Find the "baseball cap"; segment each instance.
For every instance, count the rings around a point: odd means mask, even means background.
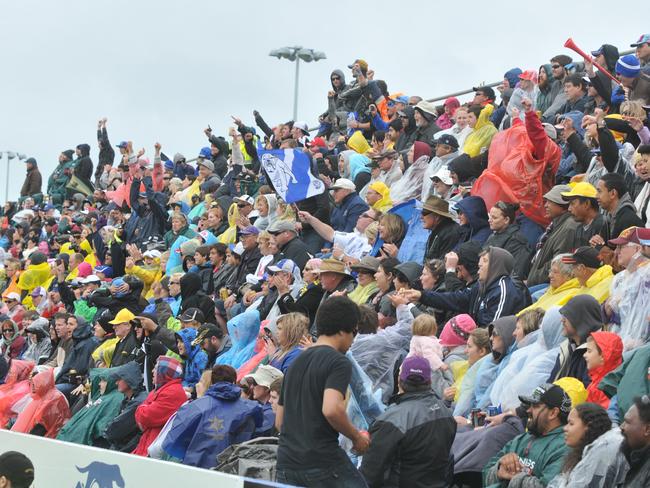
[[[275,264],[267,267],[267,270],[273,273],[282,272],[293,273],[294,269],[295,269],[296,265],[293,260],[289,259],[282,259]]]
[[[238,197],[235,197],[233,200],[237,201],[253,206],[255,202],[254,203],[254,199],[250,196],[245,194]]]
[[[641,244],[638,234],[638,227],[629,227],[620,232],[617,238],[609,240],[608,243],[614,245],[624,245],[630,243]]]
[[[11,482],[11,486],[15,488],[26,488],[32,485],[34,478],[34,466],[30,459],[22,453],[15,451],[8,451],[0,455],[0,476],[3,476]]]
[[[181,322],[185,322],[196,321],[202,323],[204,320],[204,314],[200,309],[196,308],[189,308],[180,315],[179,319]]]
[[[533,70],[527,70],[519,74],[519,79],[532,81],[533,83],[537,83],[537,78],[538,76],[537,71]]]
[[[419,356],[410,356],[405,359],[402,365],[399,377],[400,381],[408,381],[412,383],[424,384],[431,382],[431,368],[428,360]]]
[[[562,258],[562,262],[568,264],[575,264],[573,265],[581,264],[589,268],[599,268],[601,265],[601,260],[599,257],[599,252],[594,247],[588,246],[583,246],[578,248],[570,255]]]
[[[126,141],[122,141],[115,147],[121,148],[123,149],[128,147],[128,142]]]
[[[203,166],[210,170],[210,171],[214,171],[214,165],[212,161],[208,159],[199,159],[199,161],[197,163],[198,166]]]
[[[80,281],[81,284],[100,283],[101,283],[101,281],[99,277],[95,275],[91,274],[81,280]]]
[[[439,179],[437,180],[439,180],[446,185],[450,186],[453,185],[453,181],[449,169],[442,167],[432,176],[431,175],[431,180]]]
[[[271,384],[278,379],[284,376],[282,372],[276,368],[272,366],[268,365],[260,365],[257,369],[255,373],[247,375],[243,379],[251,378],[257,385],[265,387],[270,388]]]
[[[151,250],[149,250],[144,253],[143,252],[143,257],[146,257],[154,259],[159,259],[162,255],[160,251],[153,249]]]
[[[210,147],[202,147],[200,151],[198,157],[199,158],[205,158],[210,159],[211,157],[212,156]]]
[[[561,193],[561,196],[566,199],[570,198],[575,197],[596,198],[597,192],[596,188],[588,182],[579,182],[572,186],[571,191]]]
[[[295,232],[295,226],[294,222],[285,220],[276,220],[267,228],[267,232],[271,234],[278,234],[286,231]]]
[[[306,122],[302,121],[296,121],[295,123],[294,121],[293,127],[298,128],[304,133],[307,135],[309,134],[309,130],[308,125]]]
[[[340,178],[335,181],[335,183],[330,188],[330,190],[342,189],[353,190],[351,191],[356,191],[356,187],[354,183],[350,180],[346,178]]]
[[[354,64],[358,63],[360,67],[361,70],[365,72],[366,71],[368,70],[368,64],[365,60],[361,59],[356,59],[354,62],[348,65],[348,68],[351,69],[353,68]]]
[[[405,95],[402,95],[397,97],[396,96],[395,100],[397,103],[401,103],[405,105],[408,105],[409,97]]]
[[[260,231],[257,227],[250,225],[241,230],[240,234],[243,235],[257,235],[261,232]]]
[[[102,273],[108,278],[112,277],[113,271],[111,266],[101,265],[100,266],[96,266],[94,269],[95,272],[99,272]]]
[[[20,302],[21,300],[21,298],[19,294],[15,292],[11,292],[7,294],[5,298],[7,300]]]
[[[594,57],[596,57],[604,53],[604,45],[601,45],[597,50],[591,51],[591,55]]]
[[[482,93],[489,99],[493,100],[496,98],[494,90],[491,87],[487,86],[481,86],[477,87],[473,87],[472,89],[474,92],[478,92]]]
[[[457,140],[453,135],[449,134],[444,134],[434,140],[438,144],[444,144],[453,147],[454,149],[458,149],[459,148],[459,144]]]
[[[129,323],[136,317],[131,311],[126,308],[122,308],[117,314],[113,320],[108,323],[115,325],[125,323]]]
[[[32,297],[45,296],[47,292],[46,292],[45,288],[39,286],[35,288],[34,288],[31,294]]]
[[[539,386],[528,396],[519,396],[519,400],[523,403],[531,405],[544,404],[551,408],[558,408],[560,412],[566,415],[570,413],[572,405],[570,398],[564,390],[559,386],[548,383]]]
[[[637,228],[637,235],[640,244],[646,246],[650,246],[650,228]]]
[[[568,193],[572,188],[568,185],[557,185],[553,187],[547,193],[543,195],[543,198],[559,205],[568,205],[569,202],[564,199],[563,193]]]
[[[638,47],[638,46],[646,43],[650,43],[650,34],[644,34],[639,37],[637,41],[629,45],[632,47]]]

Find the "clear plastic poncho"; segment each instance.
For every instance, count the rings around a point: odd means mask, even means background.
[[[425,155],[420,157],[412,164],[408,167],[400,179],[390,189],[390,194],[391,200],[395,203],[405,202],[411,199],[418,199],[421,195],[424,176],[428,168],[429,157]]]

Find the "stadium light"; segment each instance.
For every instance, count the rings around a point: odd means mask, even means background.
[[[293,120],[297,121],[298,98],[299,76],[299,69],[300,59],[304,62],[316,62],[327,58],[324,52],[306,48],[302,48],[302,46],[294,46],[292,47],[284,47],[270,51],[269,56],[279,59],[286,59],[292,62],[295,62],[294,97]]]

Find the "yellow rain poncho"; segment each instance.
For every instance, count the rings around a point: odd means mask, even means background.
[[[489,119],[494,110],[494,105],[486,105],[481,111],[473,131],[467,136],[462,152],[467,154],[471,157],[477,156],[486,150],[489,146],[493,137],[498,131]]]
[[[380,181],[378,181],[369,185],[369,189],[371,189],[380,194],[382,198],[373,204],[372,208],[383,213],[385,213],[393,207],[393,203],[390,197],[390,190],[386,184]]]
[[[353,135],[349,139],[347,143],[348,147],[353,150],[360,154],[366,154],[371,148],[371,147],[363,135],[362,131],[355,131]]]
[[[32,264],[28,265],[26,270],[20,274],[17,285],[20,290],[24,290],[30,293],[37,287],[43,285],[52,278],[49,263],[45,262],[38,264]]]
[[[237,221],[239,217],[238,207],[236,203],[232,203],[228,211],[228,221],[229,227],[223,233],[218,236],[218,242],[225,244],[233,244],[237,242]]]

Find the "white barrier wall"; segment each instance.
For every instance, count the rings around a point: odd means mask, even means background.
[[[37,488],[142,488],[146,487],[165,488],[174,488],[208,486],[223,488],[246,488],[280,486],[273,483],[247,479],[218,472],[91,447],[0,430],[0,454],[9,451],[17,451],[26,455],[35,466],[35,481],[33,486]]]

